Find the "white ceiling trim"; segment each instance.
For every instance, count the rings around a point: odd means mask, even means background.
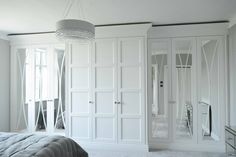
[[[231,18],[230,18],[229,22],[230,20],[229,27],[230,28],[236,24],[236,15],[234,16]]]
[[[9,39],[6,33],[0,32],[0,39],[6,40],[10,40]]]

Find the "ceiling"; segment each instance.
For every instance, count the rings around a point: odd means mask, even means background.
[[[236,0],[81,0],[85,16],[85,19],[97,25],[106,24],[122,23],[145,22],[151,22],[155,24],[187,23],[194,22],[216,21],[221,20],[228,20],[236,15]],[[54,31],[56,21],[62,19],[66,4],[68,0],[0,0],[0,32],[5,33],[20,33],[35,32]],[[67,18],[79,18],[83,16],[78,10],[78,5],[73,5]]]

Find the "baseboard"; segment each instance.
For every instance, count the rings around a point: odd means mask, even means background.
[[[110,143],[94,142],[83,142],[79,141],[76,143],[80,143],[79,144],[83,149],[88,150],[101,150],[118,151],[135,151],[148,152],[149,148],[148,150],[148,145],[142,144],[120,144]]]
[[[198,144],[182,143],[163,143],[159,144],[155,143],[150,143],[149,146],[149,150],[163,150],[167,149],[172,150],[189,151],[194,151],[211,152],[225,152],[225,147],[224,143],[214,144],[208,144],[210,143],[202,144]]]

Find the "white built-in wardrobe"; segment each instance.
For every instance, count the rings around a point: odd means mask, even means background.
[[[144,41],[144,37],[129,37],[125,38],[114,38],[96,39],[95,44],[81,43],[73,43],[70,45],[69,62],[69,122],[69,135],[74,138],[92,141],[98,141],[118,143],[144,143],[144,120],[145,102],[144,85],[145,81],[144,68],[144,49],[145,45]]]
[[[153,27],[149,24],[125,25],[101,27],[96,27],[96,39],[92,41],[74,41],[65,44],[56,40],[55,34],[47,34],[16,36],[11,36],[11,131],[43,133],[52,134],[62,134],[72,138],[85,148],[98,148],[147,150],[149,148],[157,149],[164,148],[213,151],[215,150],[224,151],[224,126],[227,120],[226,116],[227,102],[227,54],[226,45],[227,23],[191,25]]]
[[[131,34],[131,27],[111,27],[110,30],[112,34],[107,34],[105,28],[104,31],[103,37],[98,38],[93,42],[88,42],[84,43],[78,42],[73,42],[68,45],[69,49],[68,60],[68,106],[68,130],[69,136],[79,142],[89,144],[87,142],[109,144],[131,144],[136,145],[140,148],[145,148],[146,142],[146,98],[146,80],[145,67],[147,50],[146,49],[146,36],[149,24],[141,28],[136,27],[136,29],[144,33]]]
[[[166,148],[213,151],[224,151],[224,127],[226,123],[226,111],[228,99],[227,96],[227,52],[226,46],[227,24],[222,23],[220,24],[187,25],[179,26],[154,27],[149,30],[148,48],[149,90],[149,108],[148,112],[149,118],[149,144],[150,148]]]

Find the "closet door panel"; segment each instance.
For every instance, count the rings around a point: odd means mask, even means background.
[[[121,140],[124,142],[128,142],[126,143],[132,142],[130,143],[135,142],[140,143],[142,136],[141,138],[142,134],[141,136],[142,133],[141,128],[142,123],[140,119],[138,118],[122,118],[121,123],[121,129],[122,127],[121,136]]]
[[[118,57],[119,60],[118,65],[118,101],[117,103],[118,107],[118,127],[119,131],[118,136],[120,143],[144,143],[144,109],[145,111],[144,104],[144,71],[143,67],[144,63],[143,64],[144,58],[144,42],[143,38],[136,37],[134,38],[125,38],[119,39],[118,44],[119,42]]]
[[[198,97],[198,113],[199,121],[198,126],[199,130],[199,142],[223,142],[224,138],[225,110],[226,102],[225,98],[226,96],[225,92],[226,87],[225,66],[224,39],[222,36],[215,36],[213,37],[204,37],[198,38],[198,62],[199,66],[198,71],[198,84],[199,88]]]
[[[139,92],[122,92],[121,97],[121,114],[124,115],[141,115],[141,106],[142,104],[141,99],[142,101],[141,96]]]
[[[89,118],[85,116],[86,117],[78,116],[74,116],[73,118],[72,116],[71,123],[72,128],[71,135],[72,137],[78,139],[84,140],[88,140],[90,137],[90,120]]]
[[[71,64],[76,65],[88,65],[90,62],[90,58],[91,60],[89,52],[90,50],[90,45],[86,44],[73,44],[71,47]]]
[[[89,106],[90,94],[87,92],[72,92],[71,95],[71,112],[73,113],[84,114],[82,113],[87,114],[89,114],[90,110],[89,112],[90,107]]]
[[[34,62],[34,53],[32,53],[30,48],[28,47],[14,47],[12,48],[11,57],[11,64],[12,76],[14,79],[13,83],[11,80],[11,131],[18,132],[34,131],[35,129],[35,114],[33,114],[35,109],[34,106],[34,91],[31,84],[32,82],[34,85],[34,80],[32,77],[34,72],[31,67],[34,67],[35,63]],[[30,115],[31,119],[28,118]]]
[[[91,86],[92,88],[91,81],[91,53],[92,47],[90,42],[72,42],[69,46],[69,60],[68,58],[69,64],[69,79],[68,77],[69,82],[68,87],[69,85],[69,104],[70,102],[69,109],[69,136],[78,140],[92,140],[92,120],[91,103],[90,105],[91,99]]]
[[[174,117],[173,122],[174,130],[174,139],[183,141],[191,141],[196,140],[196,134],[195,130],[197,130],[197,118],[196,120],[197,114],[196,105],[197,101],[196,96],[197,98],[196,91],[196,39],[191,37],[187,37],[183,38],[174,38],[172,41],[172,72],[173,78],[172,76],[173,94],[175,104],[173,104],[173,113]]]
[[[95,50],[94,54],[95,64],[102,65],[112,65],[117,62],[116,61],[117,58],[115,58],[116,54],[116,43],[115,39],[97,39],[95,43]]]
[[[96,128],[95,136],[95,140],[109,141],[114,140],[116,139],[115,134],[115,130],[113,129],[117,128],[115,126],[116,122],[115,124],[115,119],[104,117],[97,117],[95,120],[95,130]]]
[[[97,67],[95,70],[95,87],[98,89],[110,89],[114,88],[114,79],[115,71],[114,67]]]
[[[120,62],[124,64],[135,65],[141,63],[141,60],[142,56],[141,58],[142,52],[139,50],[142,49],[142,44],[143,44],[141,40],[137,39],[135,40],[122,40],[120,43],[120,50],[121,48],[120,55]]]
[[[117,138],[116,137],[117,123],[116,118],[117,120],[117,110],[115,102],[117,97],[117,66],[116,68],[117,60],[117,43],[116,39],[96,39],[94,46],[92,67],[93,71],[93,89],[92,87],[93,93],[93,125],[94,129],[93,134],[94,141],[115,142]]]
[[[88,67],[72,67],[71,70],[72,74],[71,72],[71,88],[76,89],[88,89],[90,84],[90,80],[89,78],[90,72],[90,68]]]
[[[172,84],[171,57],[171,39],[150,39],[149,42],[148,52],[150,56],[149,63],[149,68],[151,68],[151,89],[152,97],[151,102],[149,107],[148,105],[149,113],[149,141],[155,143],[161,141],[170,141],[172,137],[172,111],[173,99],[172,89],[171,82]]]
[[[102,115],[106,114],[108,115],[111,114],[109,115],[115,114],[114,111],[114,102],[113,102],[115,97],[114,93],[111,91],[104,91],[102,92],[96,92],[95,99],[96,104],[95,113],[98,114],[104,114]]]
[[[128,67],[130,66],[125,67],[125,66],[121,68],[121,88],[128,89],[137,89],[141,88],[141,68],[138,66],[134,66]]]

